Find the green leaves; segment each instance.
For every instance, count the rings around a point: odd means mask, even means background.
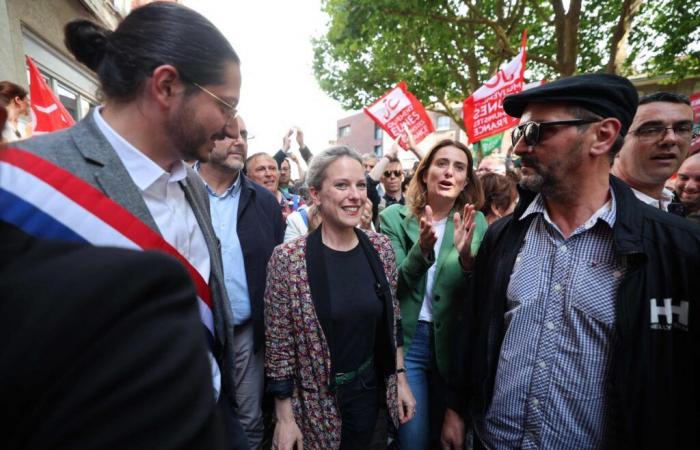
[[[519,50],[521,32],[528,30],[528,73],[530,80],[553,79],[568,74],[603,71],[610,61],[614,35],[621,25],[620,14],[632,10],[629,48],[619,54],[629,56],[622,67],[623,74],[630,75],[643,71],[649,75],[670,74],[677,78],[700,71],[700,2],[684,0],[659,0],[643,3],[640,10],[629,7],[636,0],[569,0],[569,9],[564,11],[561,0],[324,0],[322,8],[330,17],[328,32],[314,41],[314,71],[321,87],[348,109],[360,109],[379,97],[400,80],[406,80],[410,90],[429,108],[459,103],[495,73],[502,63],[511,59]]]

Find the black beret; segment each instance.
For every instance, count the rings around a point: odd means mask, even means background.
[[[605,118],[611,117],[616,118],[622,123],[621,133],[623,137],[627,132],[636,112],[638,101],[638,94],[631,82],[627,78],[608,74],[587,74],[563,78],[516,94],[507,96],[504,100],[503,107],[506,113],[513,117],[521,117],[528,103],[560,103],[579,106]]]

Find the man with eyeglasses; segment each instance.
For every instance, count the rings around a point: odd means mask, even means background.
[[[475,429],[475,448],[692,448],[698,445],[697,423],[699,375],[697,323],[693,323],[700,294],[700,229],[689,222],[639,202],[627,185],[609,173],[610,163],[632,123],[639,97],[627,78],[598,74],[565,78],[504,98],[504,112],[521,119],[511,138],[522,163],[521,198],[513,214],[489,226],[477,256],[461,261],[473,286],[463,314],[462,334],[451,378],[455,386],[442,434],[443,449],[462,449],[465,419],[470,419]]]
[[[208,191],[212,223],[221,247],[225,284],[233,313],[235,360],[235,383],[238,415],[252,449],[261,449],[264,429],[263,425],[262,406],[264,379],[264,344],[263,297],[265,288],[267,263],[275,246],[283,242],[284,224],[276,198],[265,187],[253,182],[243,174],[248,148],[246,126],[242,118],[237,116],[238,134],[233,137],[217,141],[208,162],[195,164],[194,168],[202,178]]]
[[[654,207],[668,211],[668,206],[673,200],[673,192],[665,188],[665,183],[678,169],[688,153],[692,136],[693,112],[688,97],[673,93],[659,92],[641,98],[634,120],[626,137],[623,147],[615,160],[612,170],[613,174],[627,183],[640,200]]]

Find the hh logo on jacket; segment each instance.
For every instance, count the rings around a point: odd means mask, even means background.
[[[686,331],[688,331],[689,301],[681,301],[679,305],[673,305],[672,298],[666,298],[659,302],[655,297],[650,300],[650,328],[656,330],[670,330],[674,328]]]

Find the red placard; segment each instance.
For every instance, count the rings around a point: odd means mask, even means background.
[[[514,59],[501,67],[497,73],[480,88],[464,101],[463,108],[463,116],[469,141],[473,143],[511,128],[518,123],[518,119],[510,117],[503,109],[503,99],[508,95],[519,92],[523,89],[526,54],[526,42],[527,36],[525,31],[522,36],[521,49]]]
[[[31,58],[27,55],[26,60],[29,69],[31,106],[34,123],[34,133],[45,133],[55,131],[72,126],[75,122],[70,114],[48,86]]]
[[[364,108],[364,112],[372,118],[381,128],[385,130],[392,139],[396,139],[404,134],[404,126],[408,127],[417,143],[421,142],[425,137],[434,131],[434,126],[425,109],[413,94],[408,91],[405,82],[401,82],[370,106]],[[405,149],[409,148],[405,139],[400,139],[399,144]]]

